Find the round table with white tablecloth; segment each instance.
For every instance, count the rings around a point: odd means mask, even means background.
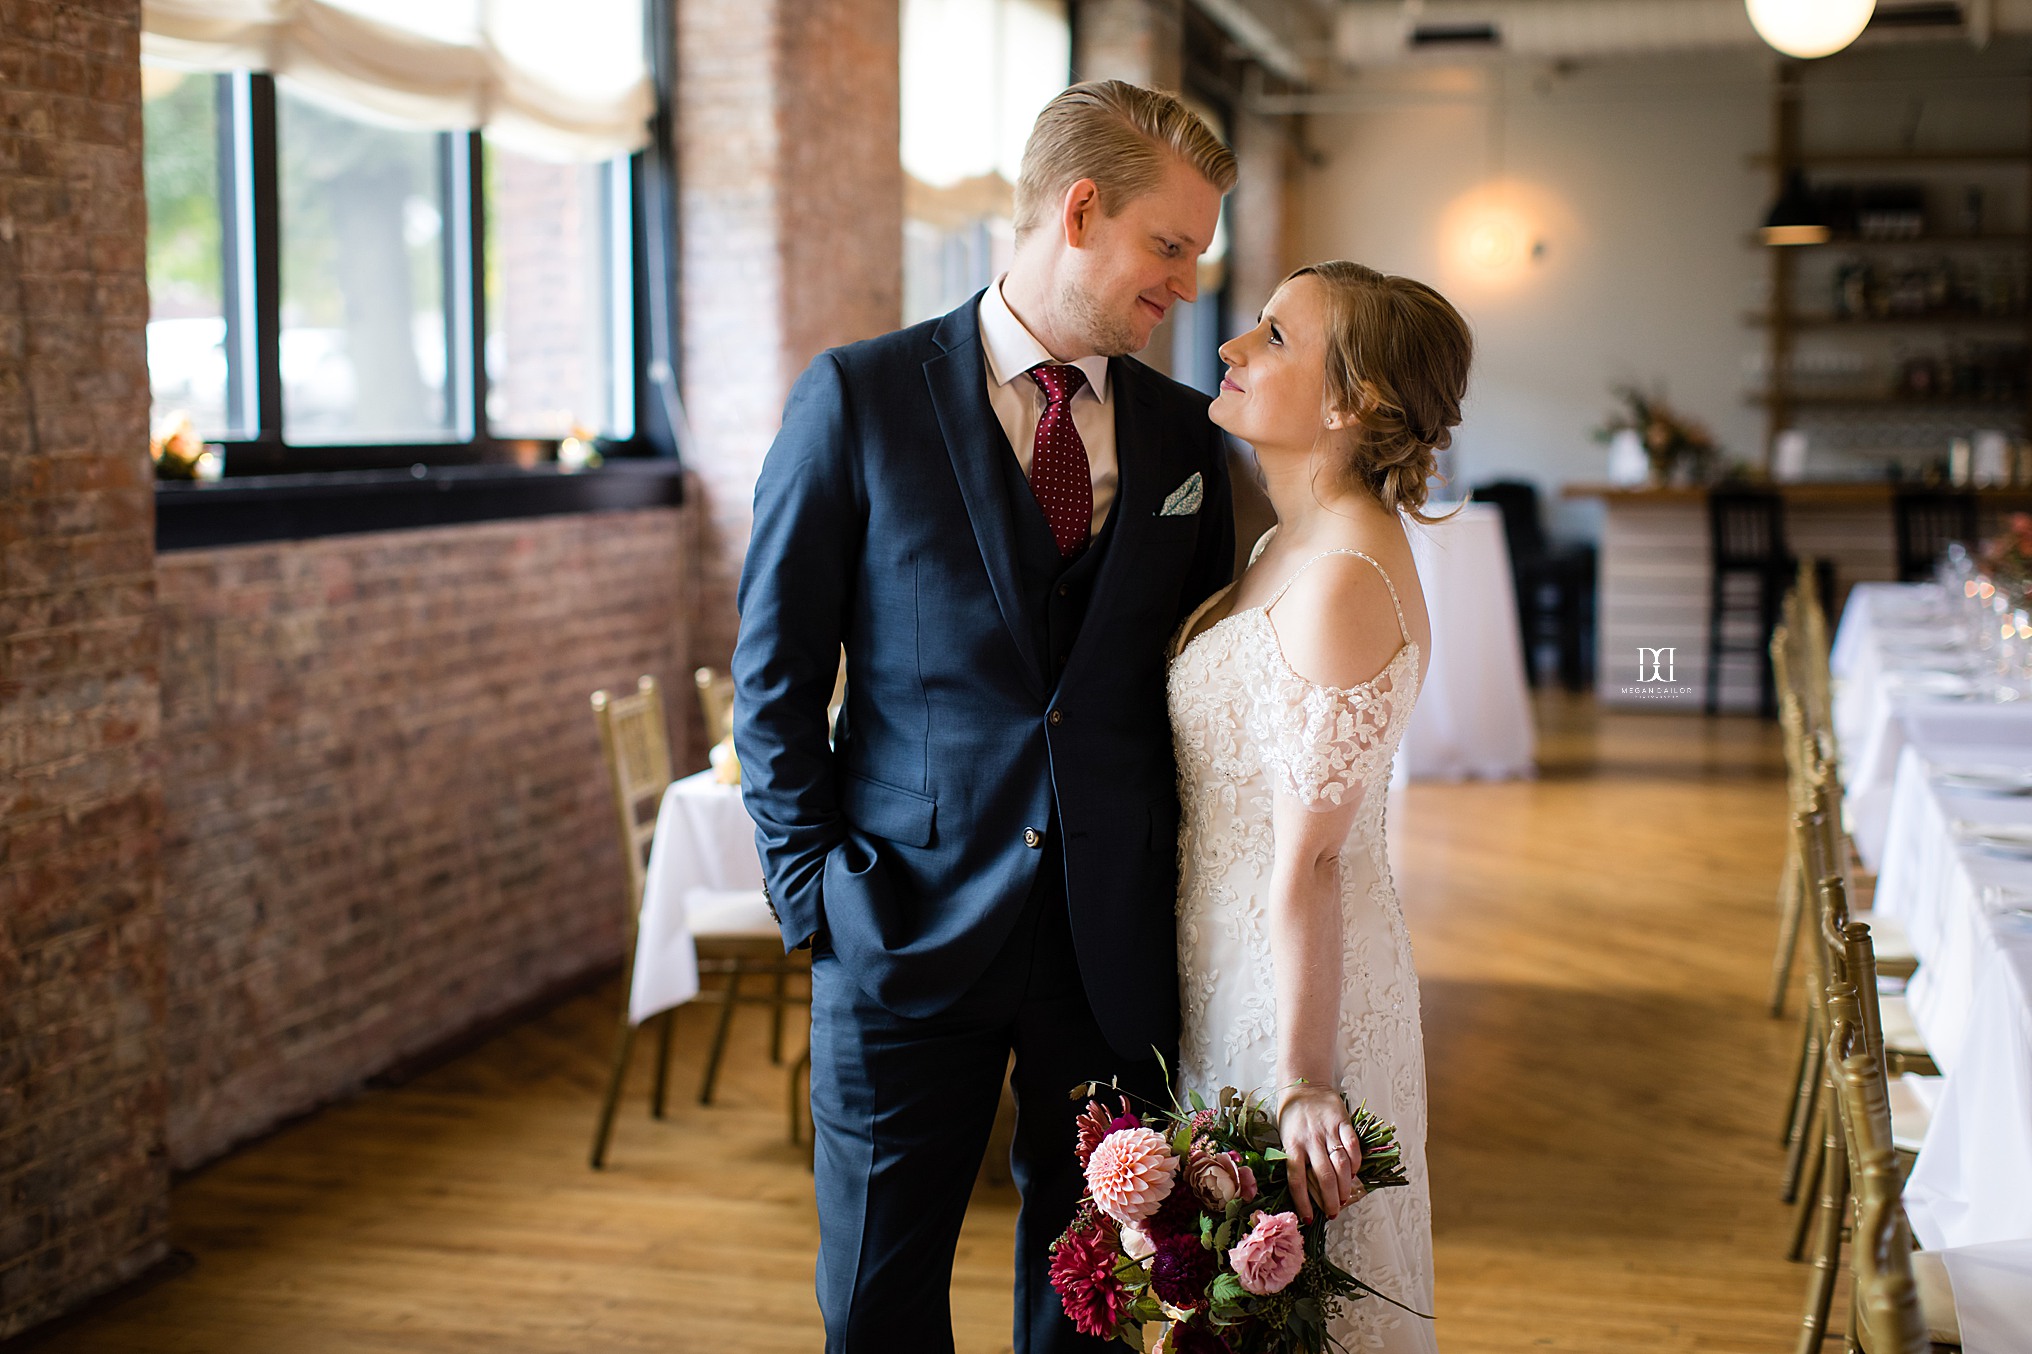
[[[638,1024],[661,1011],[682,1004],[698,994],[698,966],[688,911],[693,896],[761,889],[763,879],[752,826],[738,786],[720,784],[708,770],[671,783],[662,797],[645,879],[629,1005],[631,1020]]]
[[[1406,523],[1432,630],[1432,653],[1427,656],[1425,680],[1393,769],[1393,784],[1415,780],[1511,779],[1535,774],[1535,729],[1524,666],[1512,571],[1500,510],[1491,504],[1470,503],[1453,516],[1430,527]]]

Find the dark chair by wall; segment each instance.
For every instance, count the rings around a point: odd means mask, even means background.
[[[1780,614],[1783,595],[1798,566],[1786,545],[1783,498],[1769,491],[1716,489],[1708,497],[1712,563],[1705,712],[1717,713],[1721,666],[1726,655],[1749,655],[1759,664],[1759,713],[1768,718],[1776,715],[1776,691],[1768,648]],[[1756,628],[1752,636],[1724,637],[1732,621],[1753,618]]]
[[[1494,505],[1503,516],[1506,540],[1511,557],[1526,675],[1534,686],[1540,683],[1539,651],[1548,644],[1556,649],[1558,679],[1571,692],[1585,689],[1592,666],[1597,551],[1590,545],[1553,545],[1543,533],[1536,486],[1523,481],[1495,481],[1474,487],[1471,498]]]
[[[1893,499],[1898,576],[1904,582],[1926,581],[1932,577],[1935,561],[1950,542],[1974,543],[1977,532],[1977,506],[1975,496],[1968,492],[1902,488]]]

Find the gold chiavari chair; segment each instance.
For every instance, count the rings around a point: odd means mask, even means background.
[[[644,675],[633,693],[617,696],[598,690],[591,698],[619,822],[629,892],[630,926],[619,1035],[589,1159],[594,1169],[602,1169],[636,1031],[626,1007],[637,957],[638,927],[649,853],[661,800],[672,779],[668,734],[660,688],[652,677]],[[721,1006],[701,1085],[699,1103],[710,1104],[729,1037],[734,1006],[744,1002],[772,1006],[771,1061],[782,1062],[783,1011],[791,1000],[786,978],[808,968],[805,955],[782,956],[780,936],[761,904],[741,895],[708,900],[690,919],[701,978],[715,974],[725,979],[717,995]],[[670,1053],[677,1011],[670,1009],[653,1018],[658,1028],[651,1110],[653,1118],[664,1118]],[[801,1136],[795,1088],[806,1063],[803,1056],[791,1070],[792,1142]],[[766,996],[743,992],[741,980],[752,975],[774,978],[774,990]]]
[[[591,702],[619,822],[628,890],[629,937],[622,987],[622,1009],[615,1053],[603,1099],[590,1158],[593,1169],[601,1169],[637,1029],[627,1009],[636,955],[639,913],[644,890],[646,865],[662,794],[672,780],[668,736],[660,692],[652,676],[639,677],[635,693],[611,697],[605,689],[592,693]],[[664,1012],[658,1019],[658,1050],[653,1108],[660,1117],[674,1012]]]
[[[789,979],[808,970],[808,954],[800,952],[788,957],[781,955],[780,934],[771,922],[764,923],[750,896],[742,893],[713,900],[707,904],[712,912],[729,920],[715,931],[713,915],[702,919],[703,934],[716,934],[715,947],[726,952],[715,957],[726,961],[714,970],[729,974],[720,1020],[709,1056],[701,1103],[710,1103],[736,1004],[765,1000],[771,1007],[770,1055],[772,1063],[781,1063],[786,1010],[791,1001]],[[739,784],[739,760],[731,756],[735,692],[731,677],[708,666],[694,672],[706,734],[714,746],[724,745],[729,755],[725,762],[715,758],[715,770],[730,766],[732,775],[720,775],[725,783]],[[767,975],[773,982],[767,998],[757,998],[740,991],[742,977]],[[793,1087],[793,1142],[798,1141],[797,1098]],[[766,916],[766,904],[759,911]]]
[[[1818,881],[1832,878],[1840,882],[1843,913],[1839,925],[1856,922],[1869,927],[1874,941],[1876,915],[1847,909],[1849,877],[1845,867],[1845,844],[1833,819],[1835,795],[1830,768],[1821,762],[1807,773],[1794,815],[1788,859],[1798,897],[1794,904],[1801,916],[1815,919],[1800,926],[1808,959],[1809,991],[1817,990],[1826,983],[1825,945],[1840,942],[1826,926],[1818,924]],[[1787,1203],[1798,1199],[1799,1176],[1812,1148],[1811,1123],[1818,1107],[1823,1078],[1818,1062],[1824,1045],[1824,1013],[1820,1002],[1806,1002],[1801,1016],[1800,1051],[1781,1143],[1788,1153],[1781,1184],[1781,1196]],[[1878,994],[1872,981],[1873,1004],[1881,1013],[1889,1059],[1897,1070],[1931,1074],[1937,1071],[1901,994]]]
[[[1929,1115],[1924,1102],[1902,1077],[1939,1074],[1901,995],[1883,996],[1869,927],[1848,910],[1846,880],[1834,866],[1840,849],[1839,830],[1832,822],[1830,778],[1823,767],[1811,787],[1806,812],[1794,817],[1803,877],[1816,881],[1814,920],[1807,949],[1812,990],[1824,992],[1833,983],[1851,983],[1858,991],[1866,1040],[1875,1054],[1900,1074],[1899,1113],[1901,1147],[1915,1154]],[[1800,1205],[1790,1257],[1799,1259],[1808,1243],[1817,1195],[1823,1205],[1829,1184],[1825,1170],[1827,1140],[1836,1126],[1828,1103],[1826,1051],[1833,1047],[1825,1001],[1812,1003],[1803,1039],[1812,1077],[1797,1088],[1792,1121],[1788,1128],[1783,1197]],[[1823,1152],[1813,1156],[1817,1122]]]
[[[1790,800],[1795,809],[1803,800],[1807,781],[1821,764],[1832,767],[1836,762],[1824,617],[1817,603],[1813,570],[1802,564],[1800,584],[1785,596],[1780,624],[1773,633],[1771,657],[1779,698],[1779,713]],[[1774,957],[1770,1010],[1781,1016],[1796,954],[1807,890],[1801,887],[1796,853],[1789,850],[1779,888],[1780,933]],[[1893,919],[1859,909],[1859,918],[1872,926],[1882,973],[1891,977],[1908,977],[1917,970],[1917,958],[1902,927]],[[1842,860],[1853,903],[1859,882],[1854,853],[1844,834]]]
[[[1927,1098],[1916,1091],[1917,1074],[1903,1073],[1894,1081],[1889,1078],[1875,965],[1868,926],[1847,919],[1842,880],[1833,876],[1823,878],[1819,887],[1821,956],[1814,978],[1823,981],[1822,1066],[1826,1098],[1820,1120],[1820,1147],[1795,1230],[1794,1257],[1808,1260],[1809,1282],[1803,1318],[1801,1352],[1817,1350],[1825,1329],[1838,1266],[1844,1225],[1852,1220],[1854,1201],[1851,1168],[1858,1159],[1854,1126],[1855,1106],[1845,1099],[1841,1071],[1844,1060],[1860,1053],[1876,1068],[1883,1104],[1881,1137],[1905,1169],[1916,1156],[1930,1120]]]
[[[1890,1087],[1882,1063],[1859,1050],[1841,1060],[1835,1084],[1843,1112],[1851,1171],[1852,1216],[1850,1250],[1851,1298],[1847,1348],[1862,1354],[1948,1354],[1962,1347],[1958,1319],[1946,1270],[1938,1254],[1916,1252],[1901,1201],[1904,1169],[1894,1148]]]

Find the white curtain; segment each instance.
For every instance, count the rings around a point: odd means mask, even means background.
[[[305,95],[352,114],[396,126],[427,129],[484,128],[492,141],[549,159],[598,161],[645,146],[654,99],[645,54],[643,0],[144,0],[142,51],[149,62],[193,70],[251,69],[271,72]]]

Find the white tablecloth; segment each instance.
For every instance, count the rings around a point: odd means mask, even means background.
[[[1944,616],[1942,592],[1936,585],[1858,584],[1852,591],[1831,648],[1830,666],[1836,681],[1833,716],[1841,753],[1845,820],[1865,867],[1879,870],[1895,775],[1903,748],[1916,741],[1939,760],[1985,761],[1988,749],[2013,746],[2032,758],[2032,700],[2001,702],[1926,689],[1928,683],[1954,682],[1955,674],[1943,672],[1969,660],[1953,622]]]
[[[1525,778],[1535,774],[1535,731],[1524,666],[1511,567],[1499,508],[1472,502],[1455,517],[1429,529],[1409,523],[1409,536],[1434,636],[1424,684],[1393,768],[1393,784],[1408,779]]]
[[[1921,963],[1906,989],[1912,1016],[1946,1079],[1905,1196],[1915,1233],[1930,1249],[2032,1238],[2032,920],[2010,909],[2032,906],[2032,860],[1998,855],[1954,835],[1956,822],[2032,826],[2032,797],[1989,795],[1942,787],[1921,746],[1908,746],[1902,754],[1894,788],[1875,907],[1905,924]]]
[[[1947,1250],[1942,1255],[1954,1294],[1964,1354],[2032,1354],[2032,1239]]]
[[[737,787],[719,784],[708,770],[670,784],[661,801],[647,869],[630,997],[630,1019],[636,1023],[689,1000],[699,992],[696,952],[686,918],[686,899],[694,889],[725,891],[761,889],[763,880],[752,826]]]

